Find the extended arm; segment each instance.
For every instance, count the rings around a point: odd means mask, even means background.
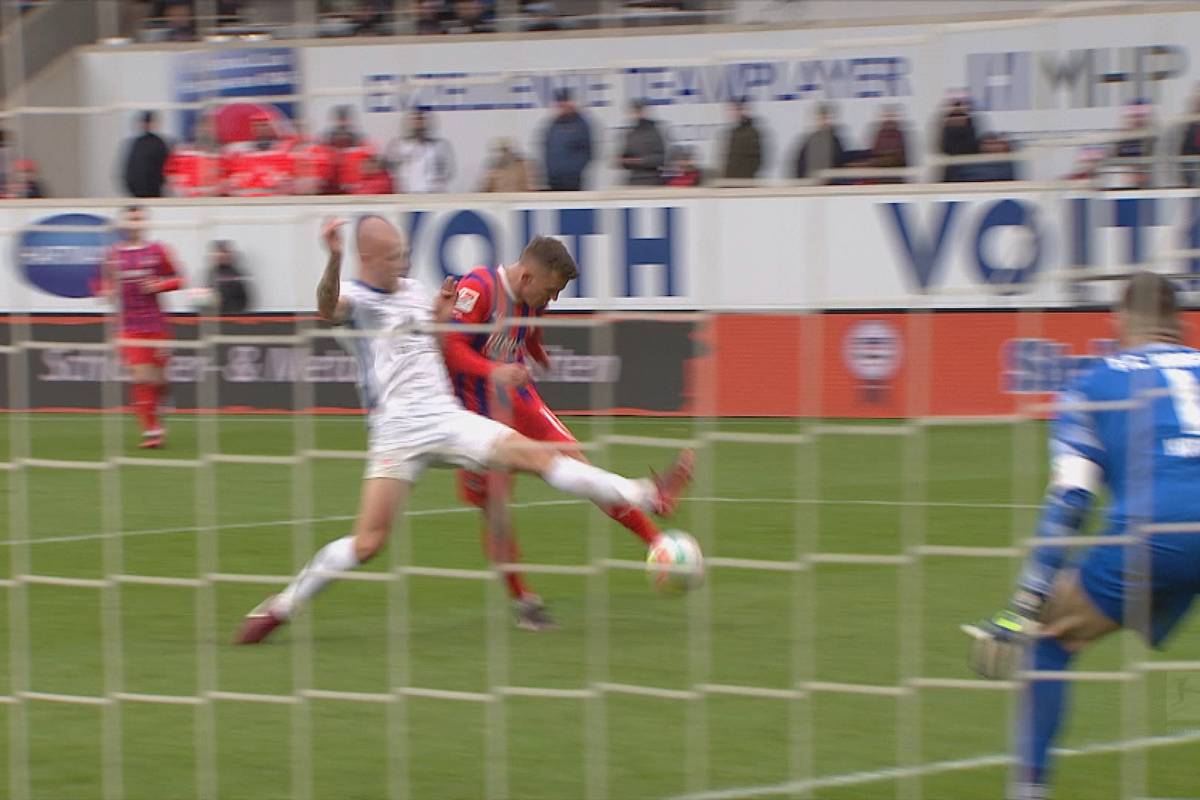
[[[153,293],[158,293],[179,290],[183,285],[183,280],[177,267],[175,258],[166,247],[159,245],[160,256],[158,264],[159,277],[154,283],[151,289]]]
[[[342,218],[325,221],[322,227],[321,237],[329,253],[325,269],[318,284],[316,293],[318,313],[322,319],[334,324],[342,324],[349,315],[349,301],[340,296],[341,270],[343,250],[340,229],[346,222]]]
[[[1082,528],[1089,510],[1104,481],[1104,451],[1090,412],[1081,406],[1089,399],[1083,392],[1066,392],[1060,399],[1060,411],[1053,428],[1051,446],[1051,478],[1036,534],[1038,538],[1060,540],[1074,535]],[[1043,610],[1068,555],[1068,542],[1049,541],[1032,549],[1018,579],[1016,589],[1007,607],[988,620],[964,627],[964,631],[975,639],[970,663],[977,672],[987,678],[1006,678],[1018,667],[1026,642],[1038,633]]]

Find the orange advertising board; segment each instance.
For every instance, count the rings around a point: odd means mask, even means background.
[[[1108,312],[1033,311],[830,313],[815,315],[727,315],[716,317],[704,335],[710,355],[691,365],[687,408],[691,413],[730,416],[820,416],[866,418],[876,417],[1005,415],[1019,412],[1023,405],[1046,402],[1070,377],[1116,347],[1113,315]],[[1200,324],[1200,311],[1186,314],[1193,341]]]

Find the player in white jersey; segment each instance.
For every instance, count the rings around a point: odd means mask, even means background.
[[[685,449],[665,474],[650,480],[632,480],[610,473],[561,453],[541,447],[502,424],[464,410],[453,393],[437,339],[426,330],[403,330],[406,326],[449,321],[454,295],[453,281],[448,280],[433,303],[416,280],[408,278],[409,257],[407,241],[393,225],[379,216],[366,216],[355,225],[361,273],[356,281],[341,282],[342,243],[340,229],[345,220],[327,221],[321,234],[330,255],[317,291],[319,313],[326,320],[378,333],[374,338],[353,340],[352,346],[361,366],[363,398],[369,412],[368,463],[354,532],[324,546],[284,591],[267,599],[247,615],[236,640],[244,645],[261,642],[333,579],[367,561],[381,550],[413,484],[429,466],[457,466],[480,472],[490,469],[512,470],[537,474],[553,487],[605,506],[625,504],[661,515],[672,513],[692,474],[693,454]]]

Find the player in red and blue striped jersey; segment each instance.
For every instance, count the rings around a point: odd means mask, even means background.
[[[547,367],[550,361],[542,345],[542,328],[532,325],[507,325],[489,333],[449,333],[444,340],[445,358],[456,394],[467,409],[503,422],[531,440],[572,445],[578,441],[541,399],[533,383],[528,361]],[[548,306],[578,273],[576,264],[564,246],[552,237],[537,237],[530,242],[515,265],[477,268],[458,282],[453,320],[462,323],[485,324],[505,320],[540,317]],[[458,474],[462,500],[483,509],[483,540],[488,557],[495,562],[513,564],[520,558],[505,500],[512,482],[511,474],[484,474],[463,470]],[[517,625],[534,631],[553,627],[553,622],[538,597],[530,591],[522,575],[509,571],[505,577],[517,611]],[[650,545],[659,534],[657,527],[642,511],[631,507],[603,508],[604,512]],[[582,460],[582,452],[568,448],[565,452]]]
[[[130,370],[132,403],[142,427],[141,448],[160,448],[165,443],[165,431],[160,422],[158,411],[167,390],[166,369],[169,358],[169,350],[156,346],[156,342],[170,338],[169,318],[160,303],[159,295],[182,288],[182,280],[175,259],[166,246],[159,242],[147,240],[144,233],[146,220],[144,210],[139,206],[128,206],[122,211],[120,226],[123,239],[111,248],[102,266],[100,293],[111,298],[118,317],[120,337],[127,340],[145,340],[145,346],[127,344],[121,347],[122,356]]]

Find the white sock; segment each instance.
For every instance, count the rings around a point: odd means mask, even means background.
[[[561,491],[588,499],[604,507],[623,505],[633,506],[646,511],[652,510],[654,495],[653,485],[648,480],[632,480],[560,454],[553,461],[542,477],[551,486]]]
[[[297,576],[294,581],[277,596],[272,604],[272,612],[287,618],[336,578],[327,572],[345,572],[360,565],[355,553],[354,536],[346,536],[329,543],[319,550]]]

